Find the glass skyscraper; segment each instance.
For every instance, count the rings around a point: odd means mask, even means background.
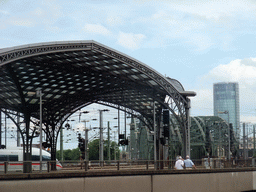
[[[214,116],[218,116],[230,123],[232,123],[235,135],[238,139],[239,135],[240,127],[240,118],[239,97],[239,87],[238,83],[229,82],[227,83],[224,82],[220,83],[215,83],[213,86],[214,112]]]

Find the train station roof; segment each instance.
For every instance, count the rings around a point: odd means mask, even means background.
[[[5,108],[23,113],[27,109],[33,117],[39,118],[39,97],[35,94],[38,90],[42,91],[43,108],[44,114],[48,114],[57,121],[66,117],[82,107],[95,103],[105,104],[114,107],[121,106],[123,110],[135,114],[137,113],[145,117],[151,118],[153,107],[147,104],[155,101],[157,106],[161,106],[164,102],[167,95],[173,98],[190,96],[194,96],[195,92],[187,92],[177,80],[169,78],[163,76],[153,69],[145,64],[120,52],[94,41],[62,41],[56,42],[39,43],[0,49],[0,108]]]

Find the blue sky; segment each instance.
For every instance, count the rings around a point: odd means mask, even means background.
[[[256,123],[256,56],[255,52],[256,38],[256,2],[248,0],[217,1],[155,0],[115,0],[111,1],[95,0],[76,1],[56,0],[31,1],[15,0],[0,0],[0,48],[8,47],[26,44],[53,41],[82,40],[94,40],[124,53],[150,66],[162,74],[178,80],[182,83],[186,90],[191,90],[197,92],[197,96],[192,99],[192,115],[213,115],[213,100],[212,91],[213,83],[231,81],[239,82],[240,88],[240,105],[241,121]]]

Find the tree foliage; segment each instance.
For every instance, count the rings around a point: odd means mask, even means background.
[[[88,143],[89,153],[89,160],[99,160],[99,139],[96,139]],[[81,153],[79,148],[75,148],[77,149],[71,149],[63,150],[63,160],[78,160],[80,159],[80,155]],[[113,160],[115,159],[115,155],[114,151],[116,151],[116,160],[119,160],[120,155],[120,151],[116,142],[112,141],[110,143],[110,154],[111,160]],[[107,141],[104,141],[104,160],[108,160],[107,153],[108,149],[108,145]],[[57,159],[61,160],[61,156],[60,151],[59,149],[56,154],[57,158]]]
[[[99,160],[99,139],[96,139],[92,141],[88,144],[89,150],[89,160]],[[110,159],[113,160],[115,159],[115,153],[114,153],[116,150],[116,160],[119,160],[120,152],[120,151],[116,142],[112,141],[110,143]],[[104,141],[104,156],[104,160],[108,160],[107,154],[108,148],[108,142],[106,141]]]
[[[63,160],[79,160],[80,158],[80,152],[79,148],[75,148],[77,149],[74,149],[70,150],[72,149],[63,150]],[[56,154],[57,158],[57,159],[61,160],[61,156],[60,151],[59,149]]]

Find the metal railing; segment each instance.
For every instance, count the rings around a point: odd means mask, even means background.
[[[154,170],[175,170],[175,160],[162,161],[158,161],[154,162],[153,160],[135,160],[121,161],[123,160],[117,161],[112,160],[110,161],[106,160],[104,161],[61,161],[62,168],[57,170],[57,171],[61,172],[78,171],[123,171]],[[198,160],[193,160],[197,170],[198,169],[237,169],[249,167],[256,167],[256,159],[240,160],[229,160],[213,158],[205,158]],[[23,173],[24,164],[31,164],[31,170],[27,172],[35,172],[39,172],[40,162],[28,161],[24,162],[8,161],[0,162],[0,174],[17,173]],[[56,171],[55,166],[55,164],[59,164],[55,161],[42,161],[43,172],[49,172]]]

